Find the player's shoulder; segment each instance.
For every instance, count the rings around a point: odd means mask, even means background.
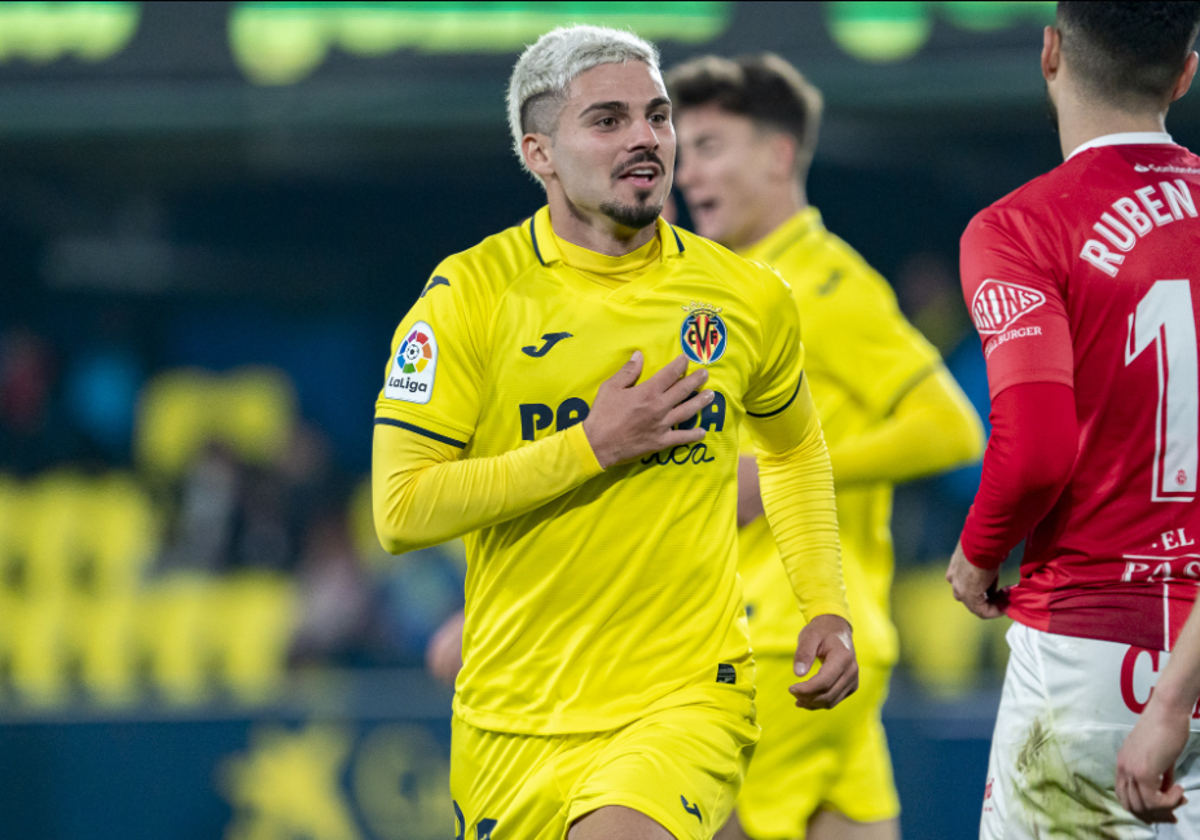
[[[715,279],[723,284],[753,296],[770,296],[782,294],[791,295],[790,286],[777,270],[764,262],[743,257],[716,242],[672,225],[671,229],[679,239],[681,253],[701,269],[713,275]]]
[[[536,240],[531,230],[530,219],[489,236],[473,246],[443,259],[434,273],[453,288],[457,285],[464,295],[498,299],[512,285],[541,263],[537,253]]]

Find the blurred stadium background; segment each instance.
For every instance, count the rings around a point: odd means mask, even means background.
[[[533,213],[542,195],[511,158],[502,102],[508,73],[520,48],[554,25],[581,21],[629,27],[661,45],[665,67],[698,53],[777,52],[795,63],[824,91],[828,109],[808,191],[828,223],[892,281],[905,312],[942,351],[983,417],[988,411],[984,365],[957,286],[957,238],[974,212],[1060,161],[1039,76],[1040,27],[1053,19],[1054,3],[934,2],[0,3],[0,836],[29,838],[411,840],[452,836],[447,777],[449,693],[422,673],[423,648],[434,628],[461,605],[462,551],[453,546],[390,559],[374,540],[367,495],[372,413],[393,330],[439,259]],[[894,605],[905,651],[886,712],[908,838],[956,838],[975,834],[1005,649],[1002,623],[982,624],[953,602],[941,575],[979,476],[967,470],[900,490],[894,520],[898,566]],[[1174,107],[1170,128],[1188,146],[1200,135],[1200,106],[1193,95]]]

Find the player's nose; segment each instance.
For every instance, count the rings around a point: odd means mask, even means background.
[[[634,121],[631,133],[628,139],[630,150],[655,150],[659,148],[660,140],[658,132],[648,119],[643,118]]]

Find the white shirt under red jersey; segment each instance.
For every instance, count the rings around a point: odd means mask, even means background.
[[[1198,393],[1197,327],[1200,299],[1200,159],[1162,133],[1105,135],[1080,147],[1063,164],[987,208],[973,219],[962,239],[963,289],[983,344],[992,398],[1017,383],[1048,382],[1073,386],[1079,430],[1078,453],[1073,474],[1059,500],[1028,537],[1019,582],[1011,591],[1008,615],[1026,625],[1051,632],[1169,650],[1189,612],[1200,576],[1200,509],[1197,505],[1200,397]]]

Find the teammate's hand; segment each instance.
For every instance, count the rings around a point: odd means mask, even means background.
[[[628,362],[600,386],[592,408],[583,424],[587,438],[602,469],[678,445],[697,442],[705,437],[705,430],[698,427],[684,430],[671,427],[692,417],[713,401],[714,395],[710,389],[692,394],[707,381],[708,371],[703,367],[684,377],[689,360],[682,354],[642,383],[637,385],[644,363],[642,352],[636,351]]]
[[[431,674],[437,679],[445,684],[452,685],[463,665],[462,650],[464,618],[464,612],[460,611],[444,622],[429,641],[426,651],[426,665]]]
[[[961,602],[974,614],[984,619],[996,618],[1002,615],[1007,604],[1007,591],[996,592],[992,591],[999,575],[999,569],[982,569],[971,564],[962,550],[961,540],[956,547],[949,564],[946,576],[947,581],[951,584],[954,597]]]
[[[1177,823],[1173,810],[1186,802],[1182,786],[1174,783],[1174,766],[1185,746],[1189,735],[1191,708],[1179,706],[1170,707],[1153,696],[1118,754],[1115,790],[1122,805],[1137,817],[1147,823]]]
[[[851,626],[843,617],[828,614],[814,617],[799,634],[794,663],[794,671],[798,677],[803,677],[811,671],[815,660],[821,660],[821,665],[816,675],[789,688],[790,693],[796,698],[796,706],[808,709],[828,709],[835,706],[855,691],[858,686],[858,670],[853,643]]]

